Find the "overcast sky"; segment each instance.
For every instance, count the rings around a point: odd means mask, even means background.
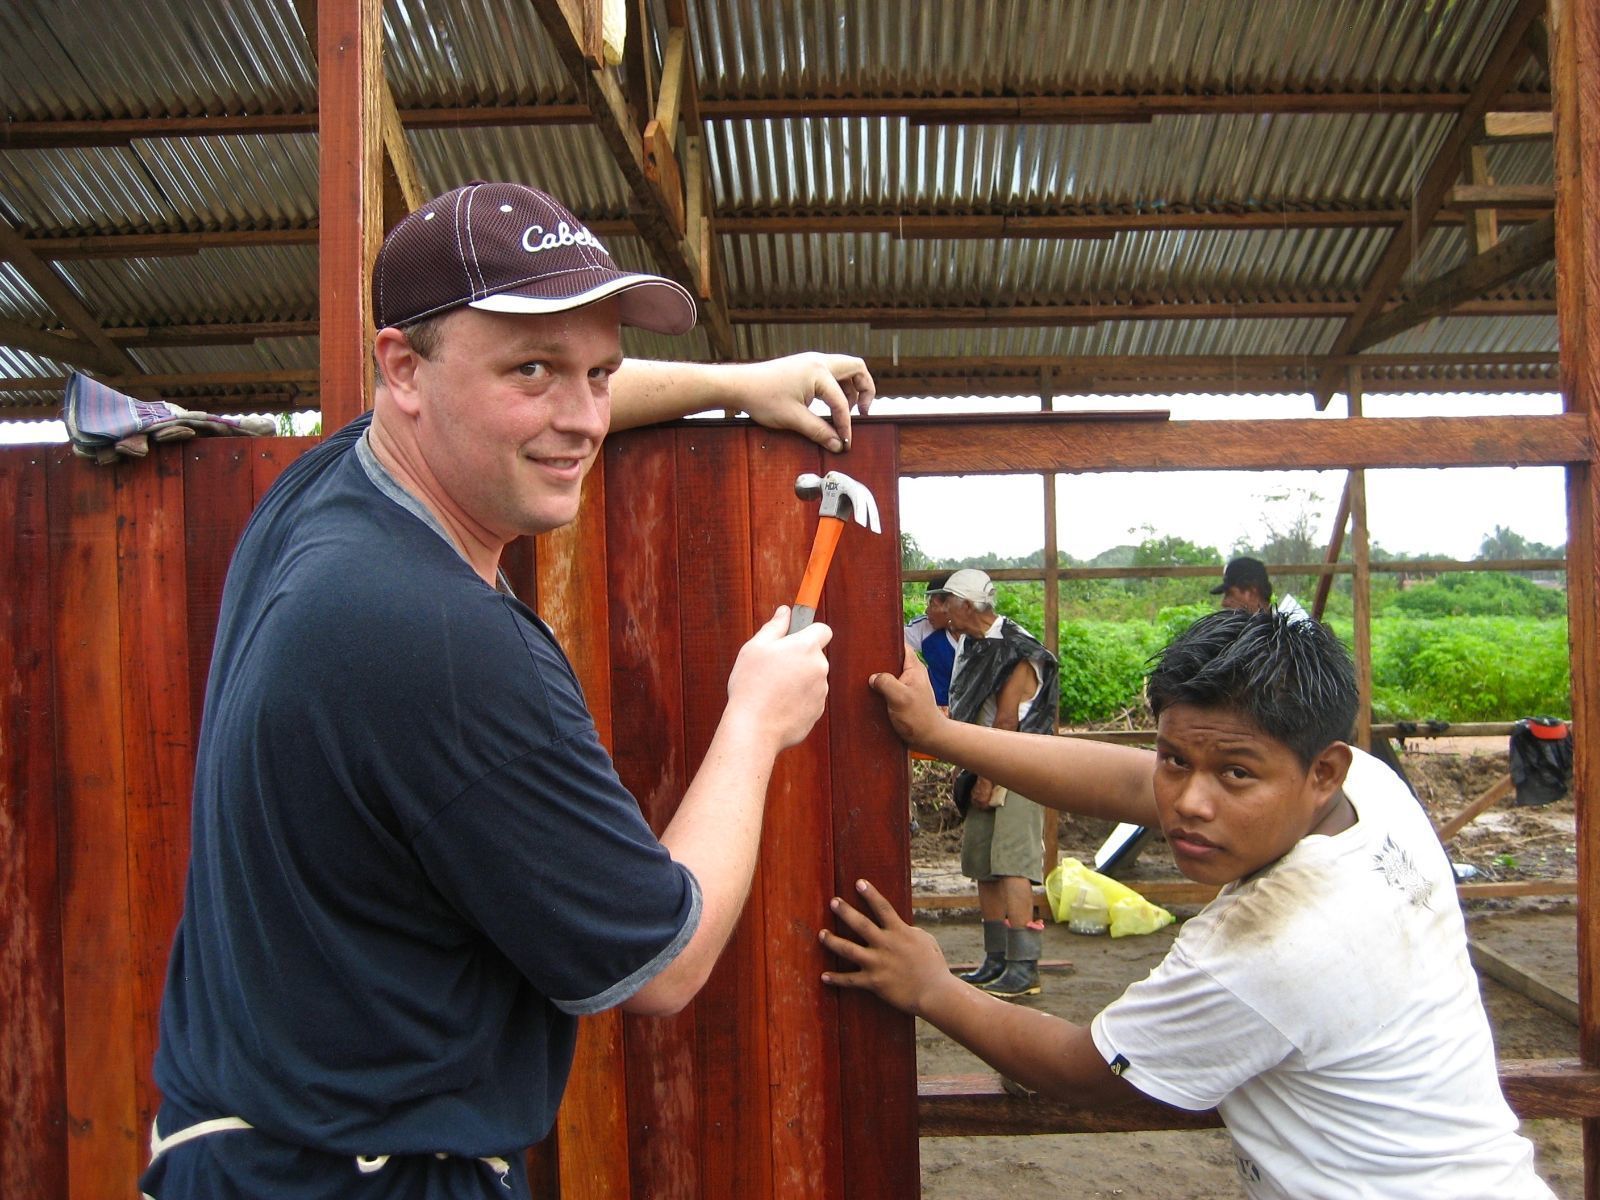
[[[1326,542],[1344,481],[1344,472],[1184,472],[1058,476],[1058,542],[1064,552],[1083,560],[1115,545],[1172,534],[1228,554],[1237,538],[1265,541],[1264,517],[1282,529],[1304,508],[1319,514],[1317,539]],[[1390,552],[1433,552],[1464,560],[1475,556],[1485,535],[1501,524],[1534,541],[1556,546],[1566,542],[1564,471],[1560,467],[1368,471],[1369,525],[1373,539]],[[932,558],[948,560],[994,553],[1007,558],[1029,554],[1043,546],[1042,483],[1040,476],[973,476],[907,479],[900,485],[901,525]],[[1174,420],[1315,417],[1342,419],[1346,402],[1338,395],[1323,414],[1316,412],[1309,397],[1214,396],[1196,397],[1063,397],[1059,410],[1167,409]],[[1364,407],[1368,416],[1533,414],[1560,412],[1559,395],[1499,395],[1368,396]],[[994,399],[879,400],[874,414],[1036,411],[1036,397]],[[0,442],[37,439],[39,426],[22,438],[24,426],[0,424]],[[54,422],[54,440],[65,440],[61,425]]]

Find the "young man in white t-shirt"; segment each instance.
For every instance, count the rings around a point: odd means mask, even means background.
[[[1084,1026],[1000,1002],[954,980],[931,936],[904,923],[868,882],[857,884],[867,914],[836,898],[831,908],[855,941],[824,931],[823,944],[856,969],[823,976],[834,986],[864,988],[937,1026],[1009,1077],[1047,1095],[1096,1109],[1143,1095],[1189,1111],[1216,1108],[1234,1138],[1239,1174],[1248,1197],[1298,1200],[1378,1197],[1552,1200],[1499,1087],[1493,1044],[1471,965],[1450,865],[1421,810],[1392,771],[1346,743],[1357,699],[1349,657],[1326,627],[1270,610],[1208,614],[1167,647],[1147,684],[1159,732],[1155,751],[955,724],[938,714],[918,665],[872,679],[907,743],[1057,807],[1103,818],[1161,827],[1185,876],[1224,887],[1220,895],[1185,926],[1162,963]]]

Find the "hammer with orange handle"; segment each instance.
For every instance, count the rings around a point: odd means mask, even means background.
[[[794,633],[812,624],[825,579],[845,523],[851,520],[875,533],[881,532],[877,506],[869,488],[846,475],[835,471],[821,477],[810,473],[801,474],[795,481],[795,494],[802,499],[821,498],[820,517],[810,558],[792,609],[789,632]]]

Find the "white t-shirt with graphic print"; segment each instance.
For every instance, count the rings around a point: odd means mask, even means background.
[[[1392,770],[1358,749],[1345,786],[1358,822],[1338,835],[1306,837],[1272,867],[1225,890],[1185,926],[1162,963],[1093,1019],[1090,1032],[1103,1058],[1147,1096],[1190,1111],[1216,1107],[1232,1135],[1244,1192],[1254,1200],[1342,1200],[1352,1198],[1554,1200],[1533,1170],[1533,1154],[1500,1090],[1490,1030],[1472,965],[1449,862],[1419,805]]]

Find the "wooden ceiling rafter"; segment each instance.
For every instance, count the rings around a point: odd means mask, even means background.
[[[1230,300],[1164,300],[980,306],[974,305],[936,307],[882,304],[856,304],[741,307],[730,310],[729,319],[736,324],[865,324],[881,330],[968,328],[999,326],[1021,328],[1083,325],[1111,321],[1266,319],[1331,319],[1354,316],[1359,309],[1359,301],[1343,299],[1244,299]],[[1554,298],[1475,299],[1455,305],[1451,312],[1465,316],[1520,316],[1549,315],[1555,312]],[[1347,345],[1336,352],[1348,353]]]
[[[1419,115],[1446,114],[1464,109],[1472,93],[1452,92],[1402,93],[1377,91],[1346,93],[1234,93],[1211,95],[1161,94],[1118,96],[1035,95],[1018,97],[908,97],[900,96],[699,98],[700,117],[713,120],[842,117],[874,118],[907,117],[919,123],[1051,123],[1143,121],[1157,115],[1377,114]],[[145,139],[316,133],[318,117],[314,112],[20,120],[0,123],[0,150],[122,146]],[[595,122],[594,110],[583,102],[554,101],[518,104],[397,109],[398,121],[407,129],[580,125]],[[1514,93],[1504,96],[1497,110],[1512,114],[1549,112],[1548,93]],[[560,4],[560,0],[529,0],[537,7]],[[580,95],[590,94],[581,82]]]
[[[911,96],[702,98],[701,110],[706,119],[843,118],[906,117],[919,124],[1031,124],[1139,122],[1158,116],[1292,115],[1345,114],[1426,115],[1459,112],[1473,102],[1472,92],[1436,92],[1414,93],[1373,91],[1340,93],[1308,92],[1100,95],[1040,94],[1021,96]],[[1509,93],[1499,108],[1509,112],[1548,112],[1551,102],[1548,93]]]
[[[99,321],[82,302],[69,284],[47,263],[34,254],[8,220],[0,219],[0,260],[9,261],[51,311],[76,338],[80,353],[68,359],[52,352],[50,356],[68,365],[85,367],[99,371],[116,370],[123,375],[136,376],[143,373],[143,367],[104,333]],[[48,344],[64,350],[73,345],[68,339],[58,338]],[[9,344],[0,336],[0,344]]]
[[[670,178],[677,162],[674,149],[672,167],[664,167],[659,152],[662,142],[656,140],[647,148],[643,129],[612,68],[605,67],[599,48],[600,10],[596,0],[528,0],[546,29],[558,57],[593,116],[594,123],[621,172],[632,199],[630,216],[654,259],[656,269],[700,297],[701,321],[714,354],[722,358],[735,358],[734,338],[727,316],[726,284],[719,271],[708,271],[703,259],[705,243],[696,231],[687,230],[688,197],[680,191],[685,185],[679,170],[676,181]],[[674,183],[682,200],[681,208],[663,194]],[[643,44],[629,46],[624,53],[646,54]],[[705,188],[705,180],[690,177],[688,187]],[[647,149],[654,153],[654,171],[647,161]]]
[[[1352,351],[1366,350],[1432,318],[1450,313],[1465,299],[1479,297],[1535,267],[1551,261],[1555,253],[1554,215],[1516,231],[1456,268],[1418,288],[1410,299],[1369,321],[1347,347]]]
[[[1400,226],[1409,220],[1409,210],[1397,208],[1256,208],[1241,210],[1160,210],[1136,212],[1063,211],[1058,208],[1004,212],[831,212],[725,211],[714,214],[717,231],[726,235],[887,234],[899,239],[1028,238],[1108,238],[1122,233],[1223,230],[1274,230]],[[318,227],[314,224],[290,227],[193,230],[140,229],[113,233],[29,236],[23,243],[41,259],[53,261],[194,255],[204,250],[317,245]],[[635,235],[638,227],[628,218],[578,214],[597,236]],[[1466,225],[1470,216],[1445,208],[1436,216],[1437,225]],[[1500,214],[1500,224],[1531,222],[1538,214],[1512,209]]]
[[[1520,0],[1488,55],[1481,75],[1458,114],[1416,191],[1409,225],[1394,231],[1364,285],[1356,311],[1349,315],[1329,350],[1335,356],[1348,353],[1371,322],[1379,316],[1413,262],[1418,243],[1411,231],[1429,227],[1459,176],[1463,154],[1491,107],[1507,108],[1508,90],[1529,54],[1529,33],[1544,11],[1546,0]],[[1317,408],[1324,408],[1342,381],[1337,371],[1325,373],[1313,393]]]

